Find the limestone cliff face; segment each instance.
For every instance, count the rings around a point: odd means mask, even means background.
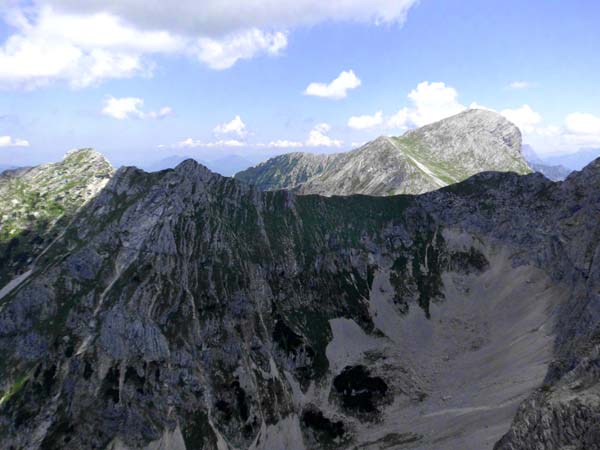
[[[497,113],[481,110],[470,110],[457,115],[406,133],[400,137],[381,137],[351,152],[331,155],[320,155],[305,153],[293,153],[273,158],[257,166],[238,173],[236,178],[249,184],[253,184],[263,190],[292,189],[301,194],[342,195],[360,194],[375,195],[418,194],[434,190],[465,179],[477,173],[485,171],[510,171],[522,174],[532,172],[521,154],[521,134],[517,127]]]
[[[150,174],[134,168],[121,168],[100,193],[83,207],[63,233],[36,262],[29,277],[11,286],[0,300],[0,448],[57,449],[228,449],[437,448],[500,448],[554,448],[568,438],[584,449],[598,440],[591,427],[600,409],[597,371],[599,306],[600,162],[554,184],[538,174],[483,173],[457,184],[420,196],[364,197],[299,196],[286,191],[264,192],[239,181],[216,175],[191,160],[174,169]],[[436,140],[438,134],[424,129],[419,139]],[[500,132],[509,147],[519,135]],[[577,411],[582,421],[573,422],[571,411]]]
[[[12,277],[26,271],[36,255],[56,238],[78,209],[96,195],[106,184],[114,172],[112,166],[101,154],[90,149],[83,149],[68,153],[62,162],[22,169],[10,170],[0,174],[0,285],[4,286]]]

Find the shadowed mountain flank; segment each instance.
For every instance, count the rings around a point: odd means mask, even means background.
[[[63,232],[35,262],[28,278],[16,283],[0,301],[0,443],[1,448],[196,449],[268,449],[493,448],[593,448],[600,402],[598,398],[599,238],[600,160],[556,184],[537,174],[484,172],[448,187],[422,195],[321,197],[280,191],[264,192],[234,179],[222,177],[190,160],[173,169],[149,174],[134,168],[120,168],[100,193],[79,209]],[[578,422],[568,419],[576,411]]]

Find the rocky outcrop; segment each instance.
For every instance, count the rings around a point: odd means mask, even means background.
[[[63,448],[138,449],[164,448],[212,449],[487,448],[550,448],[570,438],[582,448],[594,448],[598,438],[592,426],[600,408],[597,398],[600,253],[600,160],[561,183],[553,183],[538,174],[482,173],[462,182],[421,196],[347,197],[298,196],[287,191],[264,192],[243,183],[214,174],[191,160],[174,169],[150,174],[134,168],[121,168],[99,195],[82,207],[60,238],[37,260],[30,275],[0,301],[0,448],[56,449]]]
[[[292,189],[301,194],[342,195],[360,194],[375,195],[418,194],[434,190],[465,179],[481,171],[511,171],[522,174],[529,173],[530,169],[521,154],[521,134],[517,127],[497,113],[481,110],[469,110],[457,115],[406,133],[400,137],[381,137],[351,152],[331,155],[322,155],[306,153],[294,153],[278,156],[256,166],[236,174],[236,178],[249,184],[253,184],[263,190]]]
[[[34,167],[6,171],[0,174],[0,287],[4,285],[17,275],[25,272],[35,257],[57,237],[79,208],[95,196],[106,184],[114,172],[109,162],[99,153],[90,149],[84,149],[69,152],[61,162]]]

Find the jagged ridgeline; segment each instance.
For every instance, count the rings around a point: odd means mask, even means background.
[[[99,194],[82,206],[54,242],[40,253],[29,274],[2,291],[0,302],[0,448],[12,449],[174,449],[179,450],[270,449],[494,448],[598,448],[598,353],[600,164],[599,160],[562,183],[553,183],[537,174],[486,173],[422,196],[367,197],[359,195],[344,197],[298,196],[287,191],[263,192],[239,181],[214,174],[191,160],[173,170],[151,173],[121,167]]]
[[[255,185],[264,190],[291,189],[300,194],[343,195],[360,194],[375,195],[418,194],[430,191],[458,182],[483,171],[510,171],[521,174],[531,173],[530,169],[521,152],[521,134],[518,128],[502,116],[490,111],[473,109],[440,121],[406,133],[399,137],[381,137],[353,151],[334,154],[291,153],[272,158],[256,166],[236,174],[237,179]]]
[[[62,162],[35,167],[5,171],[0,176],[0,286],[4,286],[16,276],[24,272],[32,262],[34,258],[58,236],[78,209],[97,194],[106,184],[115,171],[102,155],[90,149],[83,149],[68,153]]]

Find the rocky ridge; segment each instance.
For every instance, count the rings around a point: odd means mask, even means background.
[[[80,207],[97,195],[114,173],[112,166],[101,154],[90,149],[82,149],[67,153],[62,162],[6,171],[0,174],[0,286],[6,284],[12,277],[25,271],[35,256],[55,239]]]
[[[600,160],[558,184],[535,174],[483,173],[443,189],[420,196],[366,197],[297,196],[287,191],[263,192],[235,180],[221,177],[189,160],[174,169],[151,174],[132,168],[120,168],[100,194],[82,207],[65,231],[37,261],[30,276],[15,285],[0,301],[0,441],[1,448],[214,449],[459,448],[597,448],[598,386],[599,262]],[[437,139],[428,131],[422,139]]]
[[[341,195],[361,194],[374,195],[418,194],[434,190],[465,179],[481,171],[511,171],[522,174],[532,171],[521,154],[521,134],[517,127],[498,114],[483,110],[469,110],[457,115],[406,133],[399,137],[381,137],[353,151],[329,155],[294,153],[278,156],[256,166],[236,174],[236,178],[249,184],[253,184],[263,190],[291,189],[300,194]]]

